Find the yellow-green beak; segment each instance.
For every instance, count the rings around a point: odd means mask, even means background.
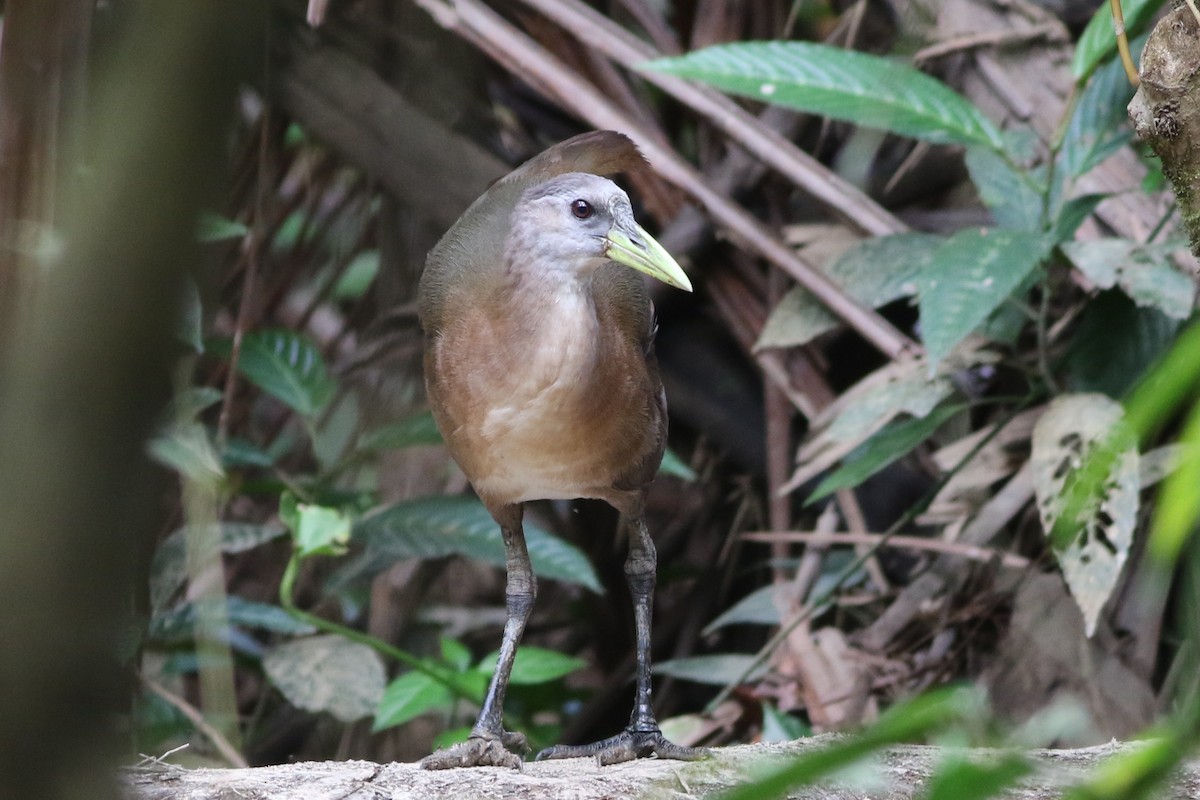
[[[678,263],[661,245],[640,226],[635,224],[636,238],[630,236],[618,227],[613,227],[606,236],[608,258],[646,274],[671,286],[691,292],[692,286],[688,278]]]

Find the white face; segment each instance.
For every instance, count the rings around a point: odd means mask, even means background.
[[[629,198],[621,188],[606,178],[583,173],[568,173],[527,190],[522,196],[510,220],[511,230],[506,247],[510,259],[520,253],[520,261],[535,261],[541,270],[567,271],[579,275],[589,273],[606,260],[610,244],[607,237],[614,227],[635,239],[638,235]]]

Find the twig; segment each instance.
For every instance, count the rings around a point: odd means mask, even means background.
[[[704,177],[669,148],[662,145],[639,129],[633,120],[588,83],[522,32],[477,0],[413,0],[443,26],[463,36],[496,61],[596,127],[622,130],[634,140],[660,175],[691,194],[736,239],[789,274],[832,311],[889,358],[904,359],[919,355],[921,348],[872,309],[865,308],[787,246],[756,218],[710,186]]]
[[[1132,86],[1137,87],[1140,83],[1140,75],[1132,59],[1120,0],[1110,0],[1110,6],[1119,55],[1128,79]],[[1196,11],[1195,6],[1188,0],[1194,14]],[[1196,19],[1200,23],[1200,15]]]
[[[152,679],[144,675],[138,677],[145,687],[178,710],[191,722],[193,726],[211,742],[230,765],[239,768],[245,768],[249,765],[238,751],[221,732],[204,719],[203,714],[194,706],[184,699],[173,693]]]
[[[913,55],[912,60],[917,63],[941,57],[964,50],[1024,43],[1041,39],[1053,41],[1064,41],[1062,25],[1055,23],[1047,23],[1023,30],[988,31],[952,38],[921,49]]]
[[[843,217],[851,224],[870,236],[906,232],[909,227],[861,191],[721,93],[669,74],[638,70],[641,77],[699,113],[758,158]],[[583,42],[627,68],[633,69],[663,54],[602,14],[576,0],[520,0],[561,26]]]
[[[883,542],[883,535],[876,533],[839,532],[835,533],[784,531],[760,531],[743,533],[742,538],[751,541],[768,543],[785,542],[801,542],[814,545],[826,546],[840,544],[861,544],[945,553],[969,560],[987,562],[998,557],[1002,566],[1015,569],[1027,568],[1031,562],[1025,557],[992,549],[954,542],[904,535],[893,535]]]

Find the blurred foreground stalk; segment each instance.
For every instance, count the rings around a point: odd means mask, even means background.
[[[22,290],[0,360],[0,648],[0,797],[30,799],[115,797],[109,774],[120,738],[114,721],[121,704],[117,643],[122,613],[131,607],[130,566],[137,544],[144,541],[157,501],[143,444],[169,392],[168,364],[175,348],[171,332],[184,274],[197,263],[193,227],[198,205],[214,191],[221,170],[223,129],[244,64],[254,64],[260,5],[235,2],[159,2],[115,3],[123,22],[86,102],[87,114],[73,108],[83,161],[57,173],[68,176],[70,190],[58,188],[59,226],[36,262],[38,273],[18,277],[33,290]],[[54,0],[65,14],[71,4]]]

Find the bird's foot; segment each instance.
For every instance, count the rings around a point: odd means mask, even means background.
[[[628,728],[620,734],[591,744],[577,746],[557,745],[542,751],[537,755],[536,760],[595,756],[598,764],[604,766],[651,756],[666,759],[690,761],[702,759],[711,755],[707,749],[677,745],[666,739],[659,729],[641,730]]]
[[[497,734],[487,733],[474,733],[465,741],[429,755],[420,762],[421,769],[447,769],[460,767],[496,766],[521,770],[523,762],[523,755],[530,750],[526,737],[518,732],[501,731]]]

